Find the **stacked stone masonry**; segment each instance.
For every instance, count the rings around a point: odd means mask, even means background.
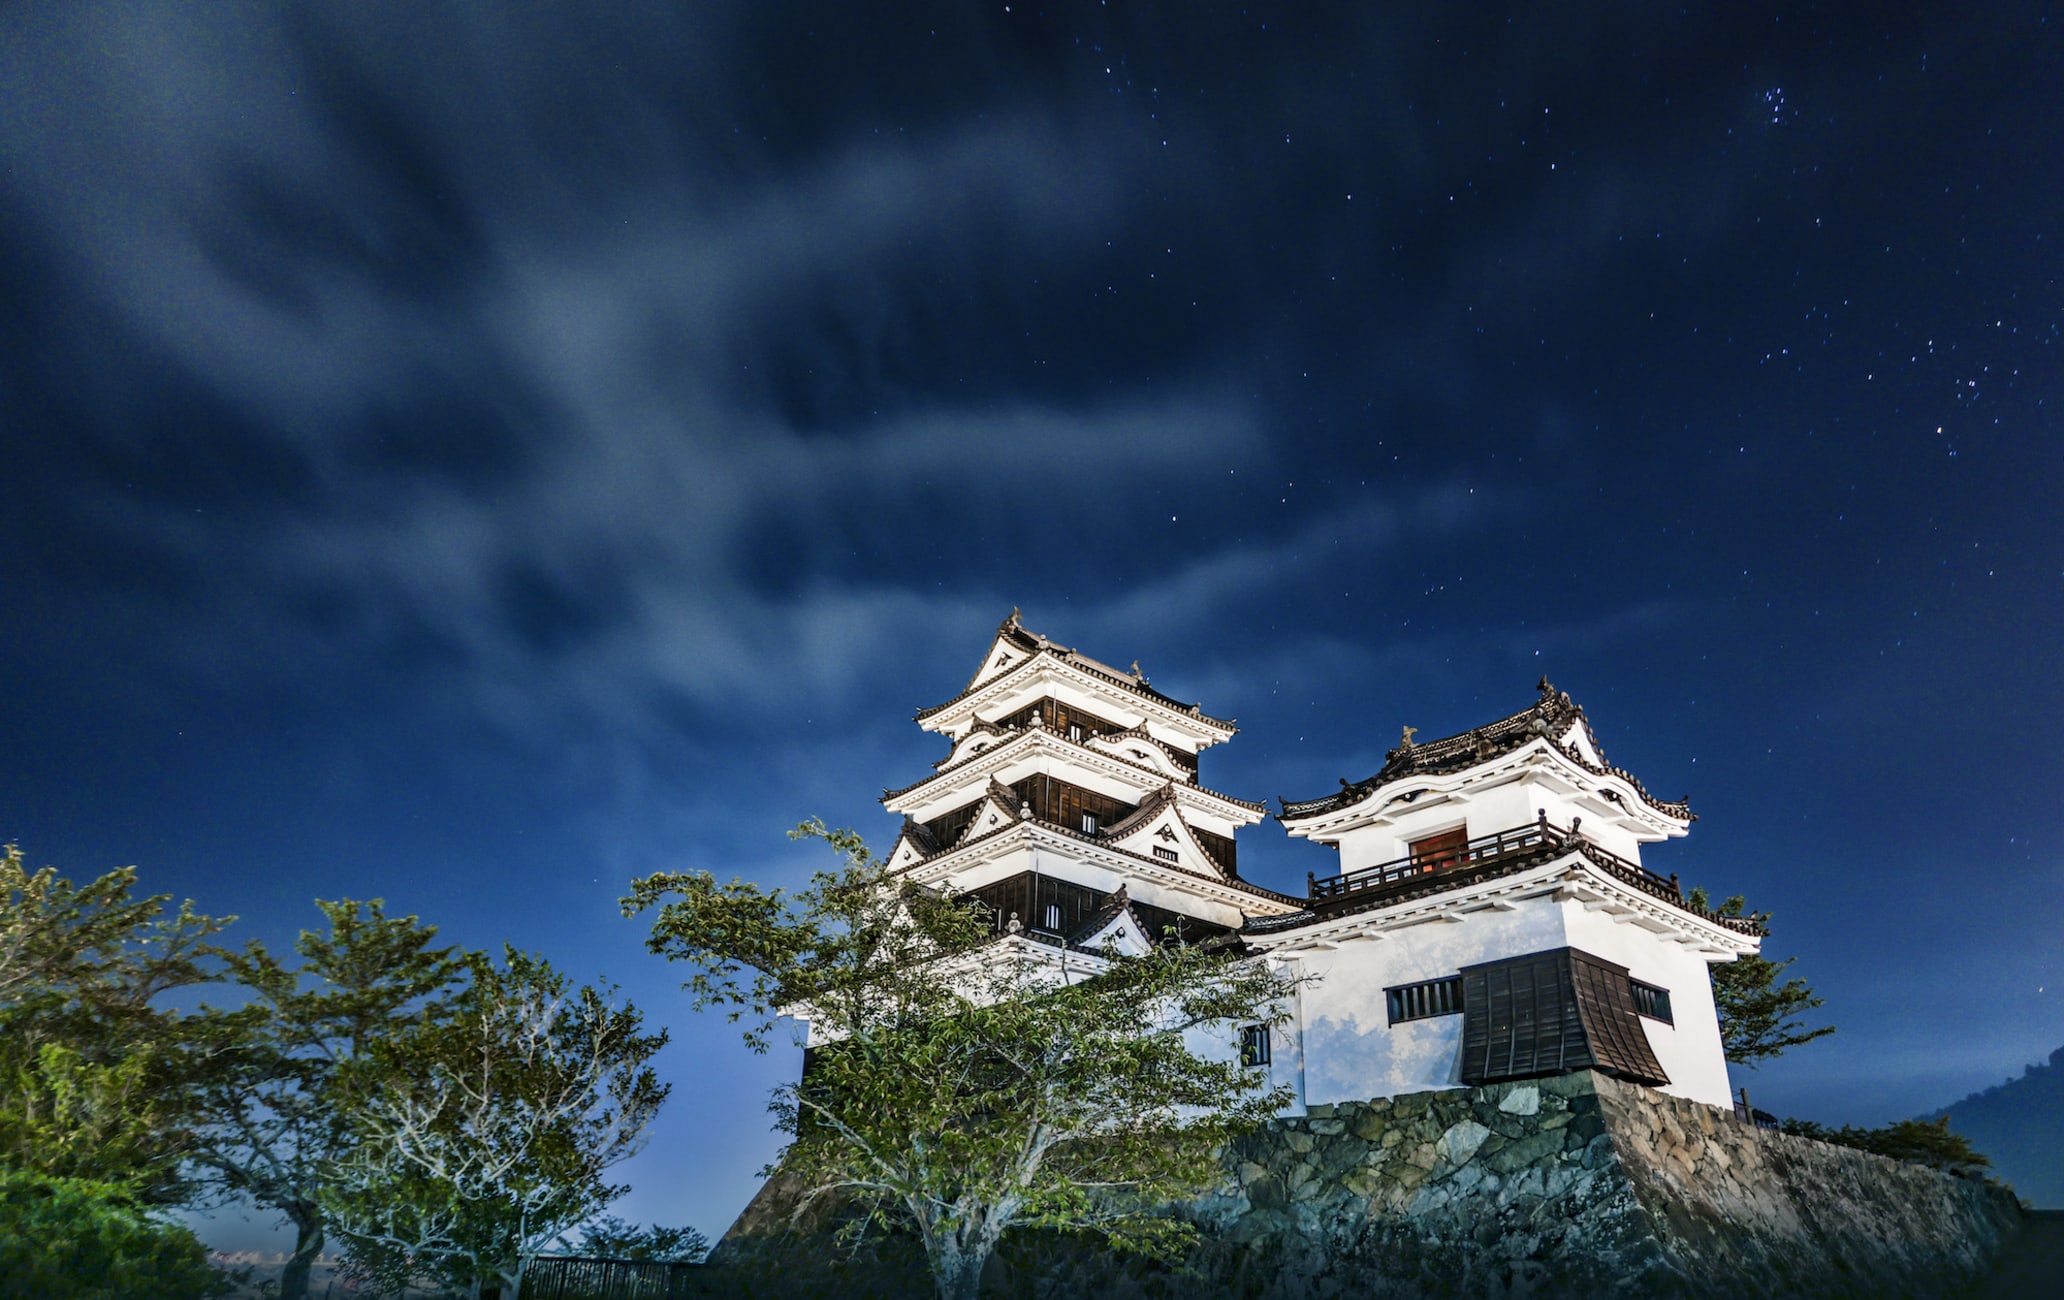
[[[2004,1188],[1740,1123],[1728,1112],[1587,1072],[1552,1078],[1314,1108],[1308,1116],[1281,1119],[1229,1146],[1219,1189],[1171,1210],[1196,1222],[1201,1242],[1179,1272],[1115,1258],[1086,1240],[1025,1235],[998,1265],[984,1293],[1055,1300],[1082,1295],[1303,1300],[1307,1297],[1774,1297],[1952,1296],[1988,1266],[2020,1224],[2020,1210]],[[924,1279],[909,1256],[891,1253],[816,1283],[828,1294],[925,1294]],[[798,1255],[774,1206],[756,1203],[715,1261]]]

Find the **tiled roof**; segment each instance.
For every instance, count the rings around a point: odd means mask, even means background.
[[[1238,730],[1235,722],[1206,716],[1196,704],[1183,702],[1152,688],[1135,663],[1131,672],[1118,669],[1024,628],[1015,608],[999,627],[999,633],[1028,653],[1028,657],[997,676],[975,683],[945,702],[919,711],[914,717],[919,721],[944,711],[981,690],[1023,671],[1026,665],[1045,657],[1053,658],[1127,691],[1153,701],[1229,735]]]
[[[1111,838],[1119,838],[1158,813],[1165,806],[1174,802],[1173,781],[1149,792],[1132,812],[1102,828],[1102,834]]]
[[[1191,878],[1215,886],[1231,889],[1280,904],[1295,904],[1304,900],[1250,883],[1235,876],[1210,875],[1111,844],[1100,835],[1082,832],[1073,827],[1032,816],[973,834],[978,828],[971,825],[962,840],[900,870],[912,870],[934,857],[968,848],[985,839],[1006,833],[1018,825],[1028,824],[1094,845],[1105,852],[1133,859],[1157,870]]]
[[[899,839],[907,839],[919,853],[927,856],[937,851],[941,847],[928,827],[906,816],[899,834]]]
[[[1132,908],[1126,887],[1122,882],[1118,889],[1107,897],[1094,913],[1068,937],[1069,946],[1081,946],[1121,915],[1129,918],[1136,932],[1144,941],[1148,936],[1148,929]]]
[[[1340,792],[1302,801],[1281,800],[1280,820],[1295,820],[1348,808],[1386,782],[1411,774],[1435,775],[1460,770],[1522,747],[1537,739],[1546,739],[1575,763],[1594,774],[1615,776],[1631,785],[1642,800],[1665,815],[1685,821],[1696,820],[1686,801],[1663,801],[1651,796],[1633,774],[1609,765],[1583,711],[1565,692],[1558,692],[1545,677],[1538,683],[1539,698],[1528,708],[1486,725],[1429,742],[1415,744],[1409,728],[1402,744],[1386,753],[1386,762],[1378,772],[1358,783],[1342,780]],[[1580,728],[1598,761],[1591,761],[1577,746],[1561,742],[1573,724]]]
[[[1103,739],[1131,733],[1109,733],[1079,740],[1049,724],[1041,723],[1036,729],[1062,742],[1082,748],[1102,760],[1122,764],[1161,779],[1168,780],[1161,771],[1125,756],[1090,747],[1088,739]],[[1258,813],[1266,812],[1266,803],[1242,799],[1201,785],[1192,778],[1180,782],[1185,787]],[[880,801],[885,802],[903,796],[956,769],[961,765],[946,766],[943,759],[932,774],[901,788],[883,790]],[[1034,730],[1030,724],[1015,730],[1005,730],[978,723],[978,727],[1005,738],[1005,743]],[[1000,745],[967,757],[966,763],[990,756]]]

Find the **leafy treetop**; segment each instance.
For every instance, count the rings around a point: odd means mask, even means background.
[[[1832,1024],[1809,1028],[1802,1015],[1824,1005],[1803,978],[1795,976],[1781,983],[1779,979],[1797,958],[1773,961],[1756,952],[1711,967],[1714,998],[1720,1022],[1725,1059],[1751,1068],[1790,1049],[1836,1032]],[[1741,917],[1747,915],[1743,895],[1732,896],[1715,909],[1703,887],[1691,890],[1686,901],[1696,911],[1712,910],[1718,916]],[[1768,914],[1756,914],[1767,925]]]
[[[723,1008],[760,1051],[784,1009],[808,1018],[813,1044],[803,1081],[779,1090],[772,1110],[790,1141],[777,1168],[804,1189],[798,1211],[829,1196],[854,1214],[847,1227],[900,1223],[921,1238],[942,1297],[973,1297],[983,1264],[1007,1230],[1023,1226],[1092,1230],[1119,1248],[1169,1256],[1195,1236],[1191,1225],[1149,1211],[1215,1180],[1222,1143],[1283,1109],[1290,1093],[1239,1062],[1230,1041],[1240,1023],[1275,1024],[1298,980],[1278,967],[1196,947],[1158,944],[1139,957],[1073,952],[997,937],[978,906],[893,878],[857,835],[809,821],[791,834],[828,843],[842,863],[791,895],[738,881],[721,886],[707,873],[666,873],[634,881],[627,914],[658,906],[648,947],[693,969],[687,984],[696,1008]]]

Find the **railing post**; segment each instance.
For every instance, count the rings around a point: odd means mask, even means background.
[[[1315,873],[1308,871],[1307,876],[1307,897],[1308,901],[1316,897],[1316,880]]]

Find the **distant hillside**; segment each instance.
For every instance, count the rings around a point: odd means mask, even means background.
[[[1967,1137],[1976,1148],[1992,1160],[1994,1174],[2011,1185],[2022,1198],[2040,1208],[2064,1209],[2064,1047],[2052,1053],[2047,1064],[2030,1065],[2021,1077],[1970,1096],[1946,1108],[1952,1130]],[[1941,1109],[1928,1111],[1928,1119],[1946,1112]]]

